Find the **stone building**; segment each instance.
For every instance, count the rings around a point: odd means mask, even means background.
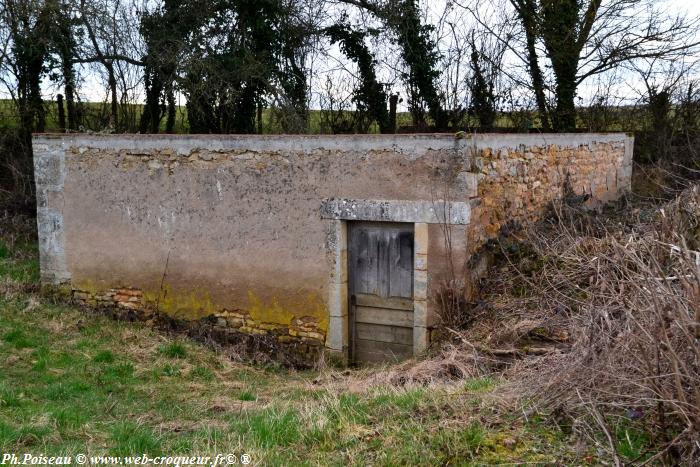
[[[104,135],[35,135],[34,143],[42,281],[69,290],[75,299],[89,305],[105,307],[143,319],[166,319],[208,331],[230,342],[247,340],[303,362],[315,359],[323,347],[347,361],[375,361],[407,357],[425,350],[438,317],[435,296],[446,283],[467,280],[476,273],[467,269],[468,259],[507,223],[537,221],[552,200],[563,196],[565,188],[590,196],[589,205],[613,200],[630,187],[633,139],[625,134],[481,134],[458,139],[453,135],[244,136]]]

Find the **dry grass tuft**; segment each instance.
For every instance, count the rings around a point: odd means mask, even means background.
[[[517,251],[506,251],[505,258],[508,263],[488,287],[492,292],[486,299],[491,305],[490,331],[471,329],[467,334],[479,334],[485,344],[520,349],[538,339],[550,348],[540,356],[520,360],[507,371],[508,389],[529,403],[529,413],[543,410],[556,414],[582,438],[606,451],[613,462],[620,465],[618,428],[633,425],[649,439],[649,452],[642,452],[637,460],[692,463],[700,458],[700,254],[697,250],[700,230],[700,186],[694,186],[660,208],[631,208],[625,211],[626,218],[597,217],[567,206],[558,206],[549,222],[531,230]],[[500,321],[505,323],[499,328],[493,324]]]
[[[489,372],[488,357],[477,352],[470,352],[458,345],[445,345],[437,355],[416,361],[412,360],[388,367],[385,371],[374,372],[365,379],[366,383],[370,386],[381,386],[385,385],[400,386],[407,386],[439,384],[460,381],[485,375]]]

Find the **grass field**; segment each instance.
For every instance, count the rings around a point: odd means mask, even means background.
[[[83,117],[84,130],[99,131],[104,130],[109,119],[109,108],[106,102],[86,102],[80,104]],[[539,122],[534,120],[534,113],[525,111],[516,112],[499,112],[494,127],[514,129],[521,131],[535,130],[539,126]],[[119,106],[119,114],[127,133],[138,133],[139,118],[143,110],[143,104],[129,104]],[[11,100],[5,99],[0,99],[0,128],[15,128],[19,122],[15,106]],[[46,131],[51,132],[59,131],[57,103],[53,101],[45,101],[46,119]],[[327,133],[329,131],[323,127],[322,111],[311,109],[309,113],[308,127],[306,131],[311,134]],[[274,121],[272,109],[266,108],[263,112],[263,134],[279,134],[285,132]],[[627,127],[621,123],[629,120],[630,110],[614,110],[614,116],[606,131],[625,131]],[[187,118],[187,108],[183,106],[177,106],[174,133],[189,133],[189,124]],[[397,127],[409,128],[414,124],[410,112],[397,112]],[[591,109],[582,109],[579,116],[578,128],[583,129],[590,127],[589,116]],[[368,131],[370,133],[378,133],[379,129],[377,124],[373,122]],[[478,120],[474,117],[466,117],[474,125],[478,125]],[[165,132],[165,117],[161,122],[160,131]]]
[[[95,131],[103,130],[107,125],[110,110],[107,103],[99,102],[86,102],[80,104],[84,129]],[[0,99],[0,128],[16,128],[19,124],[19,120],[14,102],[8,99]],[[143,109],[143,105],[139,104],[120,105],[119,116],[125,120],[130,132],[138,132],[139,119]],[[43,101],[46,114],[46,132],[59,132],[58,113],[57,101]],[[185,106],[178,106],[176,114],[175,133],[187,133],[186,112]],[[165,131],[165,118],[161,123],[161,131]]]
[[[629,107],[611,109],[600,109],[596,107],[581,107],[579,111],[577,126],[580,130],[599,131],[631,131],[643,128],[644,113]],[[535,119],[534,112],[524,111],[499,112],[494,127],[521,131],[537,131],[540,122]],[[109,120],[109,108],[106,102],[86,102],[80,104],[83,117],[84,130],[99,131],[104,130]],[[119,106],[119,115],[123,125],[122,132],[133,133],[138,132],[139,121],[143,108],[143,104],[128,104]],[[19,124],[14,103],[8,99],[0,99],[0,128],[14,128]],[[46,117],[46,131],[54,132],[59,130],[57,105],[55,101],[45,101]],[[323,127],[321,111],[312,109],[309,113],[308,127],[305,132],[312,134],[329,133]],[[176,108],[174,133],[189,133],[189,124],[187,118],[187,108],[183,105]],[[272,110],[267,108],[263,110],[263,134],[279,134],[284,132],[274,120]],[[413,123],[410,112],[397,112],[397,127],[411,127]],[[368,131],[370,133],[379,133],[378,124],[373,122]],[[472,125],[478,125],[478,119],[467,116]],[[165,118],[162,119],[160,127],[160,132],[165,132]],[[467,127],[466,121],[463,130]]]
[[[109,108],[106,103],[94,102],[81,103],[83,118],[84,130],[101,131],[106,127],[109,120]],[[122,123],[127,127],[126,133],[138,133],[139,118],[143,110],[143,104],[120,105],[119,116],[126,121]],[[0,128],[16,128],[19,122],[14,102],[8,99],[0,99]],[[46,113],[46,132],[59,132],[58,109],[56,101],[44,101]],[[189,124],[187,120],[187,108],[183,106],[177,106],[174,133],[189,133]],[[271,109],[267,108],[263,110],[263,134],[276,134],[283,133],[283,129],[275,127]],[[309,110],[308,133],[315,134],[322,133],[322,116],[319,110]],[[411,114],[407,112],[398,112],[397,117],[397,126],[412,126]],[[369,129],[369,133],[378,133],[379,129],[375,122]],[[160,131],[165,133],[166,121],[164,117],[160,125]]]
[[[304,372],[239,363],[191,341],[162,334],[139,323],[118,322],[66,304],[60,304],[38,294],[38,260],[34,241],[21,235],[0,235],[0,454],[91,455],[129,456],[249,454],[256,465],[475,465],[499,463],[582,463],[589,453],[575,455],[566,434],[543,419],[508,415],[496,409],[498,380],[486,377],[449,384],[401,388],[367,384],[370,369],[348,371],[328,369]]]

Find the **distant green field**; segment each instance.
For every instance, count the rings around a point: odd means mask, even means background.
[[[94,102],[78,103],[83,127],[88,130],[99,131],[104,129],[108,126],[110,109],[108,103]],[[119,106],[119,115],[129,132],[134,132],[138,130],[139,120],[144,106],[140,104],[128,104]],[[15,128],[20,123],[13,101],[8,99],[0,99],[0,128]],[[46,132],[54,132],[59,130],[57,102],[53,101],[44,101],[46,112]],[[178,106],[176,115],[175,132],[180,133],[187,133],[187,114],[185,106]],[[161,129],[165,131],[165,118],[161,123]]]
[[[644,125],[645,115],[644,109],[637,109],[628,107],[599,109],[591,107],[578,109],[578,129],[586,131],[633,131],[641,129]],[[81,115],[82,127],[76,130],[104,131],[107,127],[109,120],[109,103],[93,102],[79,103]],[[527,111],[499,112],[495,124],[495,128],[512,129],[523,131],[536,130],[540,125],[535,112]],[[120,123],[120,132],[134,133],[138,131],[140,117],[144,106],[140,104],[126,104],[119,107]],[[0,129],[17,127],[19,120],[13,101],[7,99],[0,99]],[[307,128],[303,131],[294,131],[315,134],[332,132],[324,122],[323,110],[310,110]],[[263,115],[262,133],[267,134],[279,134],[285,132],[275,117],[273,109],[264,109]],[[46,115],[46,132],[59,131],[57,106],[55,101],[45,101]],[[177,106],[175,133],[189,133],[189,128],[186,106]],[[397,128],[413,126],[410,112],[398,112],[397,117]],[[473,117],[467,116],[460,127],[465,129],[478,126],[478,121]],[[375,123],[370,126],[368,133],[379,133],[378,127]],[[160,124],[161,131],[165,132],[165,117]],[[345,111],[344,116],[352,117],[352,111]]]
[[[109,119],[109,103],[91,102],[79,104],[84,129],[95,131],[101,131],[107,127]],[[123,130],[127,132],[137,132],[140,118],[144,105],[140,104],[120,105],[119,113]],[[0,128],[16,128],[19,123],[19,119],[13,101],[8,99],[0,99]],[[46,132],[52,132],[59,131],[57,102],[53,101],[45,101],[46,115]],[[307,133],[316,134],[329,131],[324,131],[322,114],[321,110],[310,110]],[[283,133],[273,114],[274,109],[264,109],[263,114],[263,133]],[[189,126],[187,116],[187,110],[185,106],[177,106],[175,133],[189,133]],[[412,122],[410,113],[402,112],[397,115],[397,126],[410,126]],[[374,124],[369,128],[369,133],[378,133],[378,126]],[[162,119],[160,127],[161,131],[165,131],[166,118]],[[352,114],[348,110],[347,117]]]

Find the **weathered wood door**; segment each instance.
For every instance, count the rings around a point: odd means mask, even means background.
[[[350,222],[348,226],[349,252],[348,263],[349,275],[351,359],[356,363],[365,362],[396,361],[413,356],[413,263],[414,239],[413,224]]]

